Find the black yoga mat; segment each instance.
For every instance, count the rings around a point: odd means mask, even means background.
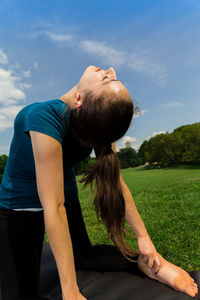
[[[178,292],[167,286],[148,277],[142,273],[134,275],[124,272],[107,272],[103,273],[84,271],[76,271],[77,279],[80,291],[88,300],[179,300],[200,299],[200,293],[194,298],[188,296],[182,293]],[[50,246],[44,241],[41,265],[41,293],[42,299],[62,300],[61,289],[56,265]],[[200,287],[200,271],[194,271],[189,273]]]

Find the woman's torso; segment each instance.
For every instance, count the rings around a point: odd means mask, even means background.
[[[65,198],[72,198],[78,193],[73,166],[90,154],[93,148],[86,148],[80,145],[70,133],[67,129],[65,121],[63,122],[62,116],[65,109],[68,108],[65,114],[65,120],[68,119],[70,110],[66,103],[59,99],[58,99],[41,102],[36,102],[26,106],[16,116],[14,123],[14,133],[11,144],[7,163],[4,172],[0,189],[0,206],[12,209],[35,208],[41,208],[41,204],[39,198],[37,190],[35,169],[34,158],[32,148],[31,139],[29,135],[29,130],[33,130],[42,132],[55,138],[61,143],[63,151],[64,188],[65,194]]]

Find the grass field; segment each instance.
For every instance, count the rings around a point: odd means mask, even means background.
[[[200,174],[200,167],[188,167],[183,167],[164,169],[150,170],[146,170],[139,168],[121,170],[122,175],[132,194],[137,207],[151,238],[159,253],[171,262],[189,271],[194,270],[200,270]],[[82,191],[81,190],[82,185],[78,183],[79,195],[84,218],[89,236],[93,244],[102,243],[112,243],[107,237],[105,228],[102,224],[98,223],[92,204],[91,196],[88,188]],[[128,236],[127,241],[133,248],[137,249],[137,244],[135,239]],[[131,231],[127,223],[126,227],[130,233]],[[77,181],[81,178],[77,176]]]

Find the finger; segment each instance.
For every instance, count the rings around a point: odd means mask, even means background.
[[[154,260],[154,272],[157,273],[159,272],[160,268],[160,262],[158,257],[156,256]]]
[[[158,270],[158,267],[155,260],[154,259],[153,267],[154,268],[152,268],[154,273],[157,274]]]
[[[153,272],[155,273],[156,276],[160,270],[160,266],[159,268],[154,260]]]
[[[159,268],[160,266],[160,261],[157,255],[155,257],[156,264]]]
[[[149,256],[144,255],[144,258],[143,259],[145,263],[148,263],[149,257]]]
[[[148,265],[151,269],[152,267],[153,269],[154,261],[154,256],[151,256],[150,258],[149,256]]]

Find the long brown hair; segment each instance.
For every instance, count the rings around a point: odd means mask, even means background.
[[[132,120],[135,109],[132,100],[123,99],[113,93],[96,96],[90,91],[85,94],[81,108],[71,110],[67,122],[67,127],[81,144],[87,147],[91,147],[95,148],[97,155],[97,162],[90,168],[79,182],[84,183],[84,189],[90,183],[91,191],[94,196],[94,207],[99,221],[100,217],[107,229],[108,235],[127,259],[131,260],[131,257],[137,254],[125,241],[125,204],[120,179],[120,162],[116,154],[112,149],[111,144],[119,139],[125,134],[129,127]],[[96,188],[94,192],[94,182]]]

